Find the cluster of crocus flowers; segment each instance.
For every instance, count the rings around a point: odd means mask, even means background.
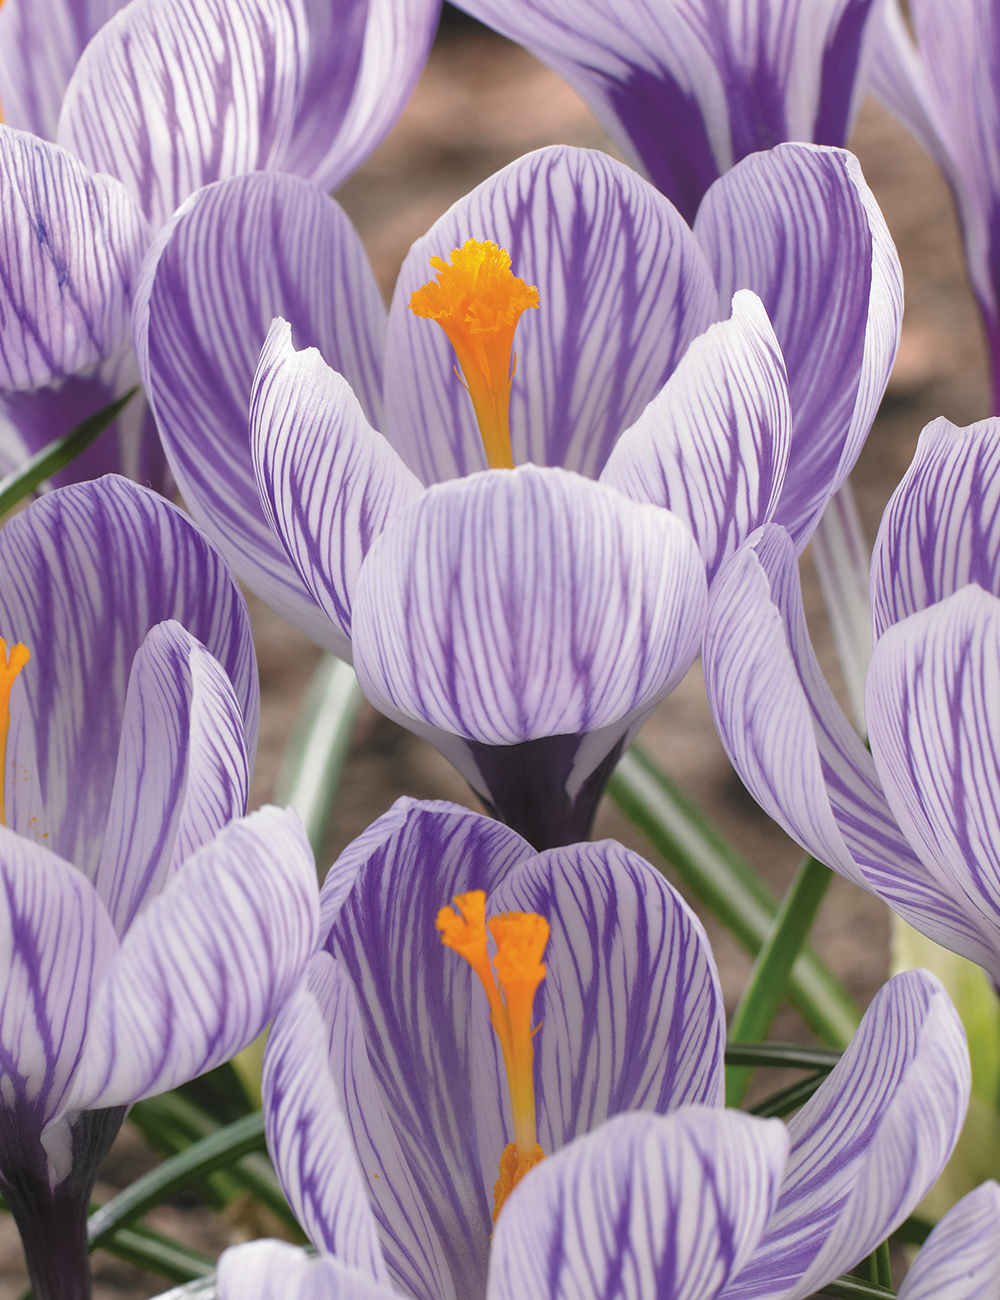
[[[170,463],[188,504],[249,586],[328,649],[352,658],[364,690],[380,710],[433,741],[491,807],[540,847],[585,837],[617,754],[693,662],[701,636],[706,586],[746,534],[770,518],[782,520],[802,547],[861,447],[894,357],[900,310],[899,262],[855,160],[842,151],[788,146],[749,158],[715,183],[693,234],[669,202],[632,172],[601,154],[557,147],[521,158],[459,202],[411,249],[387,317],[357,238],[334,203],[290,177],[247,176],[201,192],[171,221],[148,259],[135,320],[136,349]],[[428,264],[461,265],[468,241],[497,245],[484,284],[523,282],[528,305],[516,324],[517,366],[509,392],[510,469],[491,472],[474,404],[445,331],[410,308],[427,300]],[[513,363],[509,319],[485,372],[504,399]],[[795,350],[783,357],[766,310],[742,289],[752,281]],[[469,339],[482,309],[462,307]],[[210,258],[220,276],[207,286],[199,269]],[[790,263],[799,293],[787,293]]]
[[[0,831],[0,1186],[21,1232],[35,1296],[47,1300],[89,1295],[86,1222],[97,1169],[132,1102],[175,1086],[229,1059],[262,1031],[295,983],[315,942],[317,906],[313,856],[295,814],[271,807],[244,817],[257,728],[258,691],[248,617],[239,591],[215,548],[181,512],[147,490],[112,477],[51,492],[0,530],[0,629],[13,641],[2,681],[4,823]]]
[[[923,971],[896,977],[879,992],[839,1065],[788,1126],[722,1109],[724,1013],[714,964],[701,926],[671,887],[642,858],[610,841],[537,852],[510,829],[462,808],[402,800],[341,855],[320,893],[322,947],[276,1020],[265,1059],[264,1091],[270,1150],[285,1191],[322,1258],[303,1264],[287,1246],[265,1242],[226,1253],[219,1274],[221,1300],[297,1300],[301,1297],[467,1297],[598,1300],[630,1294],[661,1300],[806,1296],[857,1262],[911,1212],[948,1157],[966,1109],[970,1075],[963,1032],[941,985]],[[484,917],[498,940],[492,968],[500,976],[510,925],[527,935],[528,964],[538,974],[539,938],[550,931],[534,1005],[534,1101],[543,1159],[525,1172],[492,1219],[497,1159],[517,1134],[519,1104],[508,1088],[502,1040],[490,1025],[500,1014],[480,966],[479,925]],[[986,1188],[978,1201],[980,1227],[998,1222],[995,1189]],[[441,898],[455,898],[467,924],[441,914]],[[474,964],[451,952],[451,938],[477,955]]]

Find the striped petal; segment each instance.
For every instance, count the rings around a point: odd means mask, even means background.
[[[88,369],[119,350],[127,338],[133,291],[150,232],[146,221],[125,188],[109,176],[93,176],[72,154],[25,133],[0,125],[0,226],[5,234],[0,249],[0,390],[36,389]]]
[[[96,871],[109,813],[133,658],[152,626],[174,618],[218,660],[233,685],[244,721],[248,755],[255,754],[259,701],[255,659],[245,602],[220,555],[187,516],[152,492],[111,476],[49,493],[0,529],[0,633],[8,642],[23,641],[32,655],[13,690],[8,748],[7,803],[11,827],[32,838],[44,834],[46,844],[89,874]]]
[[[957,1015],[940,982],[926,971],[907,971],[881,988],[839,1063],[806,1105],[788,1122],[791,1152],[777,1208],[751,1261],[724,1292],[725,1300],[748,1300],[769,1297],[797,1300],[809,1295],[868,1255],[910,1214],[940,1173],[960,1133],[968,1102],[971,1079],[965,1035]]]
[[[301,1248],[274,1240],[258,1240],[227,1249],[219,1259],[217,1269],[219,1300],[291,1300],[398,1300],[398,1293],[372,1280],[370,1276],[329,1256],[307,1257]]]
[[[431,278],[430,257],[445,256],[471,238],[492,240],[510,252],[513,274],[539,288],[540,308],[522,315],[515,338],[517,366],[511,393],[510,418],[513,461],[562,466],[596,478],[620,433],[635,421],[678,364],[689,343],[718,317],[717,296],[702,252],[674,208],[636,174],[601,153],[558,147],[530,154],[497,173],[453,206],[411,249],[400,272],[390,310],[387,349],[392,361],[386,376],[386,436],[425,484],[485,469],[486,460],[469,396],[454,372],[455,353],[435,322],[415,317],[408,307],[410,294]]]
[[[308,59],[308,29],[300,0],[135,0],[102,27],[81,58],[66,91],[58,127],[58,141],[78,155],[92,170],[119,177],[157,230],[189,195],[204,185],[243,173],[279,167],[293,130]]]
[[[124,933],[142,908],[157,895],[190,855],[246,811],[250,777],[241,711],[228,678],[213,657],[175,621],[152,628],[133,660],[122,724],[122,738],[105,837],[94,883],[120,935]]]
[[[690,1104],[722,1105],[725,1013],[714,961],[700,921],[644,859],[612,841],[552,849],[519,865],[490,897],[491,911],[533,911],[549,919],[552,933],[545,953],[546,977],[535,999],[534,1018],[540,1027],[535,1040],[539,1140],[545,1151],[554,1152],[619,1112],[641,1110],[662,1113]]]
[[[891,627],[878,642],[868,678],[866,701],[873,755],[889,802],[906,835],[933,877],[977,920],[990,939],[994,955],[989,970],[1000,974],[1000,813],[996,800],[1000,743],[1000,599],[970,585],[936,605]]]
[[[231,825],[193,855],[133,923],[111,967],[93,1009],[92,1021],[71,1101],[74,1111],[126,1104],[174,1087],[230,1059],[258,1036],[296,985],[316,941],[317,905],[314,858],[295,812],[267,807]]]
[[[619,438],[600,479],[631,498],[669,508],[690,526],[707,567],[709,582],[750,532],[770,519],[781,493],[791,437],[791,416],[784,362],[764,308],[755,294],[742,290],[734,296],[731,320],[713,326],[692,344],[675,373],[633,426]]]
[[[266,519],[282,542],[301,579],[344,640],[343,656],[349,657],[353,597],[361,564],[375,537],[423,488],[385,439],[370,426],[349,383],[327,365],[316,348],[298,353],[292,343],[290,325],[278,318],[269,332],[255,377],[250,410],[250,437],[259,494]]]
[[[1000,1260],[1000,1187],[995,1180],[989,1180],[961,1199],[939,1222],[921,1248],[898,1293],[901,1300],[995,1300],[1000,1290],[998,1267]]]
[[[907,8],[916,38],[916,50],[893,1],[890,7],[876,87],[883,99],[942,166],[952,188],[958,207],[968,271],[984,319],[995,384],[1000,373],[1000,310],[997,263],[1000,252],[1000,155],[995,144],[1000,124],[1000,96],[997,89],[1000,15],[991,0],[958,0],[944,15],[935,4],[917,0]]]
[[[631,503],[614,490],[561,471],[528,466],[477,475],[427,490],[374,543],[358,580],[354,614],[355,650],[359,680],[375,705],[487,745],[511,745],[541,737],[596,731],[648,708],[677,684],[697,652],[705,600],[703,566],[688,528],[668,512]]]
[[[387,1271],[408,1295],[424,1300],[455,1299],[447,1260],[439,1242],[434,1210],[408,1168],[369,1061],[356,996],[344,971],[324,952],[312,959],[305,985],[283,1007],[269,1037],[263,1080],[269,1148],[285,1193],[312,1242],[373,1279],[385,1282]]]
[[[314,955],[299,988],[283,1004],[269,1035],[262,1081],[269,1150],[286,1195],[311,1242],[377,1281],[385,1281],[385,1267],[365,1184],[369,1181],[358,1162],[340,1096],[345,1082],[349,1087],[355,1080],[330,1071],[330,1023],[336,1014],[338,989],[334,964],[326,953]],[[364,1061],[363,1042],[360,1047],[361,1065]]]
[[[291,139],[282,159],[282,169],[310,179],[327,192],[337,189],[370,155],[397,119],[410,96],[427,57],[436,28],[440,8],[438,0],[377,0],[361,5],[352,0],[304,0],[309,29],[309,61]]]
[[[872,19],[879,6],[871,0],[820,0],[816,2],[746,0],[721,6],[709,0],[675,0],[655,6],[640,0],[463,0],[462,6],[555,68],[588,102],[617,145],[692,222],[704,193],[718,176],[747,155],[790,139],[844,145],[863,96],[875,29]]]
[[[287,175],[244,176],[198,192],[170,224],[150,253],[135,317],[135,343],[146,387],[172,469],[189,508],[221,548],[238,575],[275,610],[328,649],[344,654],[346,641],[317,606],[267,522],[258,494],[249,445],[248,414],[255,369],[274,316],[289,320],[297,347],[317,347],[325,361],[345,376],[373,422],[378,424],[385,312],[375,279],[357,236],[341,209],[315,187]]]
[[[774,519],[786,527],[801,551],[833,492],[846,478],[861,449],[884,391],[897,350],[902,310],[902,277],[898,258],[881,213],[862,176],[857,160],[845,151],[785,143],[768,152],[747,158],[712,187],[699,211],[694,231],[705,249],[724,305],[740,287],[757,292],[773,325],[787,368],[793,425],[792,445],[782,495]]]
[[[970,582],[1000,596],[1000,419],[988,419],[961,429],[942,417],[928,424],[921,434],[913,460],[885,510],[873,552],[871,579],[872,613],[876,638],[893,624],[948,597]]]
[[[128,0],[8,0],[0,9],[0,91],[3,120],[12,126],[48,139],[54,139],[64,92],[83,49],[100,28]]]
[[[880,895],[910,923],[943,945],[981,963],[993,963],[993,940],[977,918],[935,879],[909,846],[891,812],[871,758],[834,699],[812,651],[805,624],[794,551],[784,531],[772,526],[756,536],[732,562],[713,588],[703,652],[703,665],[714,720],[735,768],[758,802],[808,851],[852,881]]]
[[[81,1059],[99,988],[118,947],[114,931],[93,887],[79,871],[48,850],[0,826],[0,988],[0,1113],[0,1168],[9,1169],[40,1161],[43,1172],[46,1160],[38,1144],[44,1128],[63,1107]],[[66,1177],[71,1164],[71,1137],[67,1123],[52,1125],[47,1136],[54,1182]]]
[[[606,1300],[611,1296],[631,1300],[655,1296],[671,1300],[713,1300],[751,1253],[775,1204],[789,1144],[781,1122],[759,1120],[736,1111],[708,1111],[692,1106],[666,1118],[631,1115],[618,1117],[541,1164],[516,1188],[498,1220],[488,1292],[489,1300]]]

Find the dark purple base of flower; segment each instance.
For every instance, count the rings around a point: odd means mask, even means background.
[[[125,1119],[126,1107],[83,1112],[73,1129],[73,1169],[64,1181],[51,1190],[37,1137],[19,1140],[17,1135],[6,1132],[0,1142],[3,1158],[0,1186],[19,1229],[35,1300],[90,1300],[91,1290],[87,1243],[87,1224],[91,1194],[100,1165]]]
[[[618,743],[584,782],[572,800],[566,788],[577,751],[584,738],[578,734],[543,738],[508,746],[494,746],[468,741],[469,748],[492,798],[483,801],[490,812],[520,834],[539,851],[579,842],[589,839],[598,804],[622,750],[622,742]]]

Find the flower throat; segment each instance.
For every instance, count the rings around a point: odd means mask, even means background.
[[[537,1141],[533,1072],[532,1009],[535,994],[547,971],[541,960],[551,931],[547,919],[532,913],[507,913],[485,920],[486,892],[474,891],[453,898],[456,910],[444,906],[435,920],[444,944],[466,959],[479,978],[488,998],[491,1022],[502,1049],[508,1084],[515,1137],[500,1156],[499,1175],[494,1190],[494,1223],[511,1189],[545,1156]],[[487,927],[498,949],[491,963],[487,945]]]
[[[438,256],[429,260],[438,277],[411,294],[409,307],[417,316],[437,320],[454,348],[476,414],[489,468],[513,468],[509,422],[510,391],[516,365],[516,354],[512,354],[513,338],[522,311],[539,306],[538,289],[512,275],[510,254],[493,242],[469,240],[460,248],[452,250],[448,263]]]

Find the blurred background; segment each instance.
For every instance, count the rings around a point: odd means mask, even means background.
[[[518,156],[542,146],[559,143],[616,152],[582,101],[558,77],[523,51],[446,5],[433,53],[414,95],[397,126],[364,168],[336,195],[360,232],[388,302],[397,271],[412,241],[463,194]],[[869,541],[873,541],[885,503],[911,459],[919,431],[939,414],[962,426],[990,414],[986,356],[976,309],[965,278],[956,219],[948,188],[933,164],[896,122],[869,99],[850,143],[888,222],[902,261],[906,299],[902,344],[886,397],[852,478]],[[710,718],[699,665],[660,707],[642,732],[644,746],[722,828],[779,894],[783,892],[803,854],[757,807],[728,764]],[[435,749],[363,705],[319,866],[324,871],[343,847],[401,795],[445,799],[477,807],[477,800]],[[252,808],[272,799],[279,765],[320,653],[306,638],[251,597],[262,690],[262,722]],[[890,915],[883,903],[836,877],[821,907],[812,941],[864,1007],[888,974]],[[273,1230],[267,1223],[249,1220],[239,1206],[222,1221],[187,1194],[149,1214],[150,1224],[212,1255],[233,1242]],[[98,1251],[94,1258],[95,1300],[147,1300],[168,1285]],[[96,1195],[102,1202],[157,1161],[127,1123],[102,1172]],[[808,551],[803,564],[806,609],[820,661],[841,701],[847,703]],[[728,934],[707,917],[728,1007],[736,1006],[751,960]],[[17,1300],[26,1282],[16,1230],[6,1215],[0,1221],[0,1300]],[[632,825],[606,800],[598,815],[595,836],[617,838],[672,874]],[[809,1041],[809,1034],[793,1011],[785,1007],[774,1026],[775,1039]]]

